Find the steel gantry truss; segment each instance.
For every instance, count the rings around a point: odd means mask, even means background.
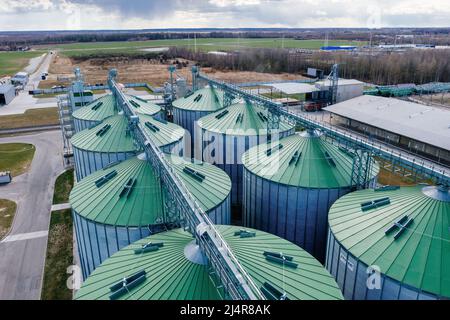
[[[196,84],[200,79],[235,96],[252,102],[265,108],[269,111],[271,121],[268,122],[268,134],[273,129],[278,128],[277,122],[284,121],[294,125],[298,125],[309,129],[318,130],[325,134],[332,142],[348,149],[352,152],[357,154],[354,158],[354,167],[352,178],[358,188],[363,188],[367,186],[370,168],[368,158],[376,156],[391,162],[395,165],[400,166],[414,172],[418,173],[422,176],[432,179],[437,184],[450,186],[450,170],[446,168],[407,152],[387,145],[323,122],[320,122],[309,117],[295,113],[282,106],[282,104],[252,93],[232,84],[210,78],[197,70],[194,74],[199,79],[195,79]]]
[[[199,246],[207,258],[216,279],[219,279],[222,288],[228,297],[234,300],[264,300],[264,296],[248,274],[240,264],[230,248],[207,215],[192,196],[183,182],[174,171],[167,161],[163,152],[159,150],[145,130],[139,119],[115,80],[117,71],[111,70],[109,76],[108,83],[112,92],[115,96],[116,100],[129,122],[129,129],[137,142],[145,152],[148,160],[154,169],[162,184],[167,189],[179,212],[182,224],[194,235]]]

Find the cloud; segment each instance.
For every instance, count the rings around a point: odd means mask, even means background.
[[[387,0],[272,0],[3,0],[0,9],[0,30],[61,29],[101,29],[146,28],[239,27],[401,27],[448,26],[448,18],[450,14],[450,1],[430,0],[398,0],[394,2]],[[76,23],[66,23],[69,20]]]

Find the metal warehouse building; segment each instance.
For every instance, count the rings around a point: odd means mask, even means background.
[[[226,299],[210,271],[206,260],[195,243],[192,235],[181,229],[177,229],[153,235],[137,242],[123,249],[104,262],[84,283],[77,293],[76,299],[96,300],[94,299],[149,300]],[[251,229],[243,230],[239,227],[229,226],[217,226],[218,230],[233,252],[239,262],[267,299],[314,300],[342,300],[342,295],[335,281],[322,265],[310,255],[297,246],[285,240],[264,232]],[[133,280],[137,280],[131,286],[127,285]]]
[[[3,84],[5,85],[0,85],[0,106],[9,104],[15,97],[16,96],[15,92],[15,88],[13,85],[9,84]]]
[[[352,190],[352,176],[353,158],[349,152],[328,142],[316,132],[304,132],[281,139],[277,144],[262,144],[250,149],[242,156],[244,165],[243,182],[243,190],[244,194],[243,207],[244,225],[266,231],[275,234],[299,245],[321,261],[325,261],[328,210],[337,199]],[[374,185],[379,169],[378,164],[372,160],[370,169],[368,186]]]
[[[337,281],[343,292],[346,299],[394,300],[401,299],[413,300],[450,299],[450,276],[449,272],[450,260],[450,193],[448,189],[422,185],[413,187],[386,187],[374,190],[363,190],[351,193],[339,199],[332,207],[329,214],[329,234],[326,266]]]
[[[448,165],[450,161],[450,111],[392,98],[365,95],[324,108],[333,114],[333,122],[364,133],[375,138],[394,144],[411,152],[430,158]]]
[[[336,98],[336,102],[342,102],[363,95],[364,84],[365,83],[354,79],[338,79],[338,85]],[[316,88],[317,88],[321,91],[328,91],[332,85],[331,80],[323,80],[315,83]]]

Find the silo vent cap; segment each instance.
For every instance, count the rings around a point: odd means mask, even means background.
[[[141,270],[133,275],[124,278],[120,281],[114,285],[110,287],[110,291],[113,293],[109,296],[110,300],[114,300],[127,293],[134,288],[145,281],[146,279],[146,272],[145,270]]]
[[[385,234],[388,235],[393,232],[393,231],[398,230],[397,233],[394,234],[394,238],[395,240],[399,238],[400,236],[407,228],[413,221],[413,218],[411,218],[406,215],[405,215],[391,226],[387,229],[385,230]]]

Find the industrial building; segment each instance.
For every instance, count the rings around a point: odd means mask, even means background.
[[[319,133],[312,131],[307,131],[297,134],[281,139],[275,144],[261,144],[248,150],[242,157],[244,167],[243,178],[243,222],[246,226],[266,231],[277,235],[295,243],[323,262],[325,258],[328,214],[328,210],[335,201],[356,187],[352,181],[352,170],[354,163],[352,152],[338,147],[326,140]],[[370,175],[368,179],[367,187],[374,187],[379,169],[378,164],[372,160],[370,164]]]
[[[337,84],[337,88],[336,101],[337,103],[361,96],[363,95],[364,86],[364,82],[359,81],[354,79],[345,79],[339,78]],[[324,80],[318,81],[315,84],[316,88],[322,91],[329,91],[330,87],[332,87],[332,82],[329,78]]]
[[[24,72],[19,72],[13,76],[10,81],[15,86],[20,86],[24,87],[28,82],[29,81],[29,77],[28,73]]]
[[[326,108],[325,110],[332,113],[332,122],[362,133],[367,136],[393,144],[410,152],[424,156],[445,164],[450,164],[450,111],[443,109],[392,98],[364,95]]]
[[[242,154],[250,148],[259,144],[264,143],[269,139],[275,141],[289,135],[294,133],[294,127],[283,122],[280,123],[279,129],[273,130],[270,138],[268,138],[268,112],[264,109],[246,102],[240,102],[232,105],[221,111],[217,111],[200,119],[197,123],[196,147],[201,149],[201,155],[196,151],[195,156],[203,161],[214,164],[224,170],[231,178],[233,185],[231,199],[232,205],[239,208],[242,203],[242,174],[243,170],[242,163]]]
[[[15,97],[16,95],[16,91],[14,86],[10,84],[2,84],[4,85],[0,85],[0,106],[4,105],[8,105]]]
[[[105,261],[84,283],[75,299],[100,300],[185,300],[230,299],[209,269],[208,260],[203,255],[191,234],[181,229],[176,229],[147,237],[121,250]],[[334,280],[322,265],[310,255],[297,246],[276,236],[253,229],[241,229],[240,227],[219,225],[217,228],[257,287],[259,287],[268,300],[342,300],[342,295]]]
[[[415,300],[450,299],[450,280],[448,270],[450,263],[450,252],[449,248],[450,238],[449,230],[450,204],[450,193],[448,187],[422,186],[411,187],[388,187],[372,190],[362,190],[348,194],[336,201],[329,212],[329,233],[326,266],[337,281],[346,299],[393,300]]]

